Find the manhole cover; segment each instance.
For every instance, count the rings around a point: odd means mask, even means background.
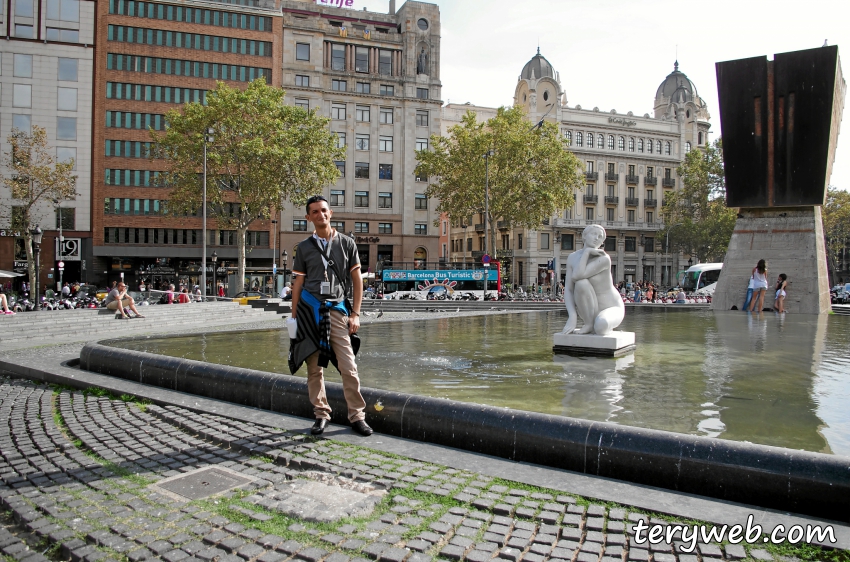
[[[253,481],[253,479],[230,470],[217,467],[208,467],[182,475],[169,478],[161,481],[151,486],[171,495],[175,494],[182,499],[196,500],[212,496],[243,485]]]

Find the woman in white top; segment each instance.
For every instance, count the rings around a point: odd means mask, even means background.
[[[750,304],[749,311],[756,310],[760,312],[763,310],[764,300],[768,285],[767,278],[767,265],[764,259],[761,259],[753,270],[753,286],[754,292],[752,300]]]

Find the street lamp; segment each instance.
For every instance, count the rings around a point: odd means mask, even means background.
[[[201,287],[202,289],[202,300],[206,301],[206,287],[207,237],[207,144],[215,141],[213,136],[214,130],[211,128],[207,128],[204,133],[203,146],[203,180],[202,223],[202,249],[203,261]]]
[[[282,254],[283,272],[284,279],[283,280],[285,285],[287,281],[287,276],[286,278],[287,272],[288,258],[288,254],[286,250],[284,250]]]
[[[56,206],[57,212],[59,236],[58,250],[55,262],[63,262],[64,241],[62,229],[63,223],[61,212],[61,202],[57,199],[52,200]],[[64,266],[58,268],[59,275],[58,276],[58,288],[61,293],[63,278]]]
[[[275,295],[279,293],[277,286],[276,261],[276,243],[277,225],[278,221],[273,219],[272,221],[274,231],[273,236],[274,241],[273,246],[273,291]]]
[[[42,229],[38,226],[37,226],[29,231],[33,242],[33,250],[35,265],[35,278],[33,282],[34,305],[36,311],[40,309],[39,286],[39,267],[40,245],[42,241],[43,233]]]
[[[646,281],[645,260],[645,233],[640,233],[641,260],[640,258],[641,264],[641,281]]]
[[[484,239],[484,254],[488,255],[488,234],[489,198],[489,158],[495,155],[495,150],[489,150],[482,156],[485,160],[485,186],[484,229],[485,236]]]
[[[211,260],[213,265],[212,269],[213,271],[213,281],[212,285],[214,296],[215,297],[219,296],[218,295],[216,283],[216,277],[217,261],[218,257],[216,252],[214,251],[211,256]]]

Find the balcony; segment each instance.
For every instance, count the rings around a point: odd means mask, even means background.
[[[637,198],[626,198],[626,205],[628,206],[632,206],[637,207],[639,204],[639,199]]]
[[[557,227],[565,227],[578,225],[582,224],[581,219],[569,219],[557,218],[552,221],[552,226]]]
[[[673,178],[663,178],[662,182],[662,186],[665,187],[675,187],[675,179]]]
[[[644,184],[648,186],[656,186],[657,184],[657,177],[653,176],[646,176],[644,180]]]
[[[586,172],[585,175],[586,180],[591,181],[597,181],[598,179],[598,172]]]
[[[497,224],[497,228],[500,230],[506,230],[511,228],[510,222],[506,221],[498,221]]]
[[[619,200],[619,196],[605,196],[605,203],[608,204],[618,204]]]
[[[508,258],[512,258],[513,256],[513,250],[509,249],[497,249],[495,253],[496,260]]]
[[[619,179],[619,173],[615,173],[609,172],[605,174],[605,177],[606,181],[618,181]]]
[[[475,225],[475,231],[478,232],[482,232],[485,230],[485,226],[483,223],[479,223]]]
[[[657,205],[657,200],[655,199],[645,199],[644,202],[644,206],[647,208],[655,208]]]
[[[633,175],[626,175],[626,183],[629,184],[635,184],[635,185],[639,183],[639,176]]]
[[[598,201],[598,196],[596,195],[583,195],[583,200],[585,204],[591,203],[596,204]]]

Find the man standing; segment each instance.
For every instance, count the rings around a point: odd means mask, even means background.
[[[355,242],[349,237],[339,233],[329,225],[332,213],[324,196],[314,196],[307,200],[306,219],[316,227],[313,235],[297,245],[292,272],[294,279],[292,290],[292,318],[298,318],[297,338],[292,342],[290,354],[290,369],[294,372],[304,360],[308,368],[308,391],[316,420],[310,432],[315,435],[322,434],[331,416],[331,409],[327,401],[322,370],[332,361],[341,374],[349,419],[355,432],[363,436],[370,436],[374,431],[365,421],[365,402],[360,392],[360,384],[352,341],[360,325],[360,310],[363,292],[359,258]],[[350,294],[351,302],[346,299]]]

